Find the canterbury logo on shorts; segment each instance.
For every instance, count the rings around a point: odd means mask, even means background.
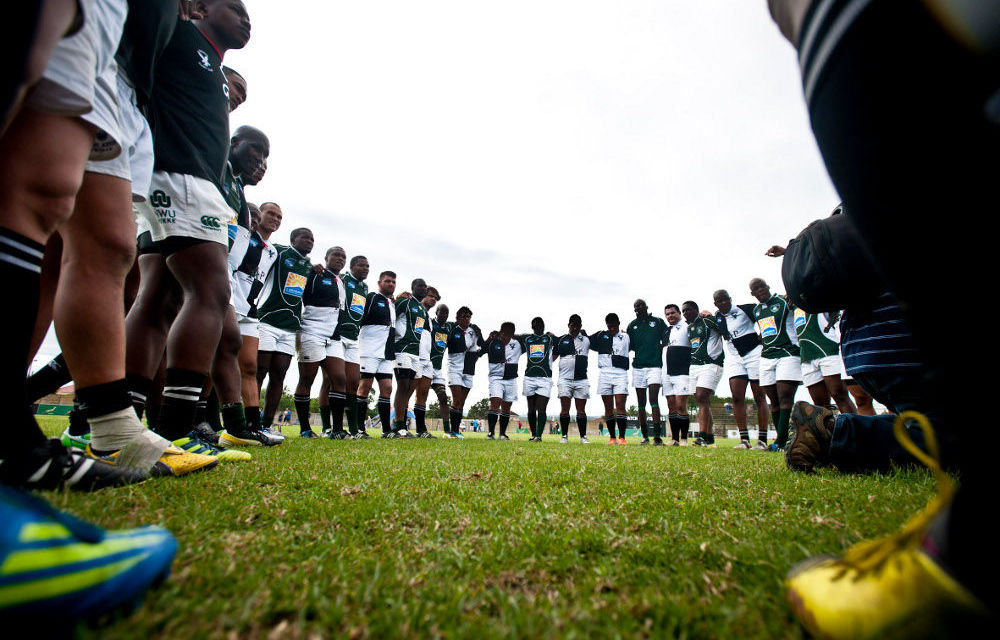
[[[221,229],[220,221],[218,217],[210,216],[201,216],[200,221],[202,226],[209,229]]]

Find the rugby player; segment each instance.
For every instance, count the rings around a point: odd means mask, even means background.
[[[682,306],[682,313],[688,326],[688,337],[691,349],[690,388],[694,390],[694,395],[699,407],[698,415],[699,435],[693,443],[697,446],[715,447],[714,422],[711,411],[710,400],[716,389],[723,373],[724,352],[722,335],[707,319],[700,317],[698,305],[693,301],[685,301]]]
[[[489,410],[487,414],[488,435],[487,439],[493,440],[498,422],[500,426],[500,440],[509,440],[506,432],[509,422],[511,405],[517,398],[518,360],[524,352],[524,345],[515,334],[515,325],[510,321],[501,323],[499,332],[492,335],[485,343],[482,352],[487,355],[489,366]]]
[[[794,308],[794,324],[799,343],[803,383],[806,387],[814,404],[823,407],[827,406],[832,398],[841,414],[857,413],[857,408],[852,401],[844,380],[841,375],[847,376],[840,353],[839,330],[837,326],[839,314],[822,313],[818,314],[808,313],[801,309]]]
[[[768,405],[766,396],[759,385],[759,360],[762,349],[753,318],[753,304],[733,305],[731,297],[726,290],[721,289],[714,292],[713,301],[718,310],[714,316],[707,316],[707,311],[701,314],[723,336],[725,353],[724,372],[728,379],[733,400],[734,414],[740,436],[740,442],[736,448],[751,449],[747,427],[746,390],[749,383],[754,401],[758,424],[758,449],[767,450]]]
[[[662,446],[662,420],[659,407],[659,398],[662,374],[662,339],[668,327],[662,318],[650,316],[645,300],[637,299],[633,305],[636,317],[628,326],[626,331],[629,335],[631,348],[634,352],[632,379],[636,390],[638,405],[638,416],[642,438],[641,444],[649,444],[649,434],[647,422],[646,408],[647,388],[649,395],[649,401],[652,414],[654,443]]]
[[[410,438],[415,437],[405,429],[405,409],[403,413],[404,427],[398,431],[393,429],[391,414],[392,373],[395,361],[396,315],[393,299],[396,283],[396,274],[391,271],[384,271],[379,274],[378,291],[370,292],[367,296],[360,324],[359,340],[361,365],[360,370],[361,379],[358,390],[358,397],[366,398],[373,386],[373,381],[377,381],[379,394],[377,404],[378,413],[381,423],[383,438]]]
[[[571,401],[575,404],[576,418],[581,444],[589,444],[586,435],[587,424],[586,403],[589,396],[589,381],[587,377],[588,353],[590,349],[590,339],[582,333],[582,319],[577,313],[569,317],[568,325],[569,333],[556,340],[553,349],[553,359],[559,359],[559,372],[558,393],[561,406],[560,418],[561,434],[561,443],[567,443],[570,420],[570,409]]]
[[[475,366],[485,342],[479,327],[471,323],[473,312],[465,305],[458,309],[455,323],[447,323],[448,331],[447,345],[449,369],[449,383],[452,394],[452,403],[450,409],[449,422],[453,433],[459,433],[466,399],[473,384],[473,377],[475,373]]]
[[[283,391],[284,378],[295,352],[296,334],[301,327],[302,296],[309,276],[314,269],[307,257],[314,245],[313,232],[306,228],[296,228],[290,234],[290,246],[276,245],[278,256],[260,295],[259,318],[259,338],[257,362],[257,385],[262,389],[265,376],[269,379],[265,400],[261,429],[269,432]]]
[[[439,413],[442,424],[443,431],[448,437],[457,438],[463,437],[457,430],[451,430],[449,423],[449,412],[450,402],[447,395],[446,382],[443,370],[443,359],[447,344],[449,332],[448,322],[449,308],[443,304],[438,304],[432,324],[431,362],[433,370],[433,376],[431,387],[438,399]]]
[[[770,401],[772,418],[777,432],[777,440],[770,446],[769,451],[782,451],[787,443],[790,416],[796,390],[802,379],[800,352],[794,325],[793,309],[783,297],[772,293],[766,282],[760,278],[753,278],[749,285],[751,294],[759,301],[754,308],[754,318],[763,346],[760,363],[760,384]]]
[[[417,437],[434,438],[426,429],[426,403],[428,395],[436,375],[432,359],[432,355],[434,339],[432,324],[428,322],[421,334],[418,365],[419,369],[419,376],[416,382],[416,387],[414,409],[414,420],[416,424]],[[428,286],[421,302],[427,315],[440,299],[440,295],[436,287]]]
[[[331,435],[331,439],[344,439],[343,421],[344,399],[343,389],[345,384],[343,350],[337,331],[339,314],[346,296],[344,286],[337,274],[346,265],[346,252],[340,247],[332,247],[325,253],[325,267],[320,271],[314,270],[308,277],[302,299],[301,327],[298,338],[298,360],[299,380],[294,393],[295,406],[300,426],[300,437],[312,438],[316,437],[310,426],[310,392],[318,370],[322,367],[330,381],[332,389],[329,402],[333,415],[333,423],[337,427]]]
[[[589,349],[597,352],[599,369],[598,392],[602,397],[605,410],[604,414],[609,433],[609,445],[626,445],[627,415],[626,404],[628,393],[628,377],[630,342],[628,334],[620,330],[620,320],[616,313],[608,313],[605,319],[607,329],[589,336],[590,342]],[[615,439],[615,428],[617,424],[619,437]]]
[[[551,393],[552,381],[552,356],[553,334],[544,332],[544,322],[542,318],[536,317],[531,320],[532,334],[517,336],[527,359],[522,390],[527,400],[529,425],[532,426],[533,436],[529,441],[541,442],[547,420],[546,408]]]
[[[351,258],[348,271],[342,278],[345,288],[345,307],[341,310],[338,327],[344,354],[346,387],[345,392],[346,397],[345,410],[350,434],[357,439],[371,439],[365,429],[368,407],[367,391],[363,396],[358,391],[360,376],[360,354],[358,338],[368,292],[368,288],[364,281],[369,273],[369,262],[365,256],[358,255]]]
[[[663,394],[667,399],[669,412],[668,417],[671,432],[672,446],[687,445],[690,422],[687,406],[687,398],[690,393],[690,379],[691,347],[686,324],[681,315],[680,308],[675,304],[667,304],[664,309],[668,327],[663,343],[663,359],[664,365],[662,383]]]
[[[396,421],[392,426],[392,431],[407,433],[406,420],[410,398],[415,390],[418,370],[422,369],[420,361],[420,352],[422,337],[425,330],[429,331],[427,310],[423,303],[427,293],[427,283],[421,278],[416,278],[411,283],[412,296],[400,296],[395,302],[395,372],[397,385],[394,405]],[[417,437],[434,438],[427,430],[422,419],[422,429],[417,428]],[[416,412],[413,419],[416,423]]]

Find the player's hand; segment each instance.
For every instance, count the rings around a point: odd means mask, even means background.
[[[322,274],[325,269],[325,266],[320,264],[314,264],[313,267],[313,271],[317,274]]]
[[[194,0],[179,0],[178,5],[178,14],[181,20],[187,21],[204,19],[204,15],[196,8]]]
[[[412,298],[412,294],[407,291],[405,291],[397,295],[397,298],[405,299],[409,299]]]
[[[764,254],[770,257],[782,257],[785,253],[785,248],[778,245],[774,245],[764,252],[766,253]]]
[[[712,314],[707,310],[703,310],[699,313],[699,317],[703,318],[707,318],[711,316]]]
[[[480,328],[475,324],[471,324],[470,326],[479,337],[482,338],[482,333]]]
[[[497,338],[499,336],[499,332],[494,330],[489,335],[489,340],[493,340]]]

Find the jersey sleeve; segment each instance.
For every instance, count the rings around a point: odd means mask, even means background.
[[[369,316],[371,306],[374,299],[375,295],[374,293],[370,293],[366,296],[366,300],[362,315],[360,322],[363,325],[367,320]]]

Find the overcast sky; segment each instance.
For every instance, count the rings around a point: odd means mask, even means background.
[[[254,31],[246,50],[229,52],[225,62],[247,77],[248,101],[232,116],[232,128],[246,123],[266,131],[272,144],[268,173],[259,186],[246,189],[250,202],[280,202],[285,220],[275,238],[286,243],[290,229],[307,225],[316,235],[315,261],[333,244],[371,259],[373,285],[379,270],[396,270],[403,290],[417,276],[438,287],[452,311],[465,304],[474,310],[473,321],[487,331],[509,319],[527,333],[530,319],[540,314],[554,333],[563,334],[569,313],[580,313],[588,330],[601,329],[604,314],[615,310],[627,325],[634,299],[642,296],[658,314],[665,303],[692,299],[711,309],[711,291],[727,287],[737,302],[749,302],[748,280],[761,275],[780,293],[780,262],[762,254],[773,243],[783,244],[810,221],[828,214],[838,202],[811,136],[794,52],[771,21],[765,2],[650,0],[628,1],[372,2],[246,0]],[[482,362],[469,403],[487,394],[486,363]],[[50,336],[37,364],[59,351]],[[599,413],[599,400],[591,400],[590,413]]]

